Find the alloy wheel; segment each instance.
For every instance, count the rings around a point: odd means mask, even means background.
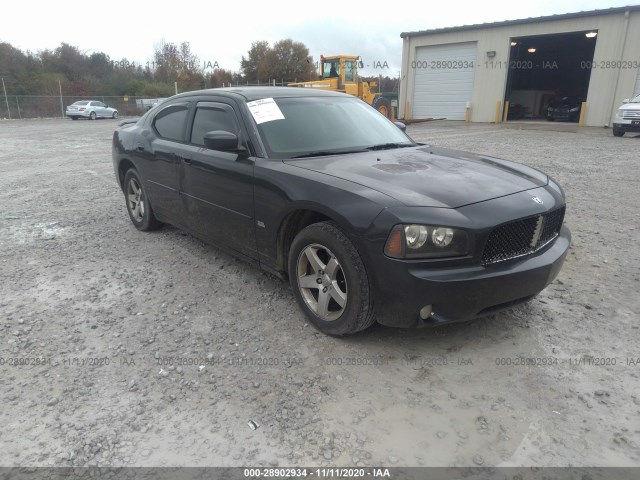
[[[139,223],[143,221],[145,209],[144,200],[144,194],[139,182],[134,178],[130,178],[127,188],[127,205],[135,222]]]
[[[310,244],[299,253],[296,270],[298,288],[307,306],[321,319],[325,321],[335,321],[342,315],[347,305],[348,293],[345,274],[336,256],[327,248],[319,244]]]

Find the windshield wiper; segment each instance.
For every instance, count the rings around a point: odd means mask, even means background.
[[[383,150],[401,148],[410,147],[415,145],[416,144],[408,143],[385,143],[383,144],[374,145],[366,148],[368,149],[366,150],[374,151],[379,150]]]
[[[357,149],[359,150],[337,151],[316,151],[291,157],[289,158],[293,159],[324,156],[337,155],[349,154],[354,153],[360,153],[368,151],[368,149]]]

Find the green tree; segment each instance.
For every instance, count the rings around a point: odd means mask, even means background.
[[[315,70],[313,64],[313,59],[309,54],[308,48],[302,42],[295,42],[291,39],[285,39],[276,42],[267,56],[270,75],[271,78],[287,82],[311,80],[315,75]]]
[[[252,43],[251,47],[246,58],[243,56],[241,60],[241,70],[246,81],[253,83],[268,80],[268,63],[267,55],[271,50],[267,41],[257,41]]]

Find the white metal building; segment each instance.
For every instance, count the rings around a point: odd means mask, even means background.
[[[602,126],[611,124],[615,111],[624,99],[640,93],[640,5],[534,18],[403,33],[402,71],[399,104],[399,117],[407,119],[440,118],[478,122],[493,122],[504,117],[505,105],[509,105],[509,119],[542,119],[550,103],[565,96],[585,101],[584,124],[588,126]]]

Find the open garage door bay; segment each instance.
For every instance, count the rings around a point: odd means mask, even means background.
[[[467,102],[471,101],[473,85],[477,46],[476,42],[463,43],[420,47],[416,49],[416,59],[414,71],[414,90],[411,116],[416,119],[433,118],[445,118],[451,120],[464,120]]]

